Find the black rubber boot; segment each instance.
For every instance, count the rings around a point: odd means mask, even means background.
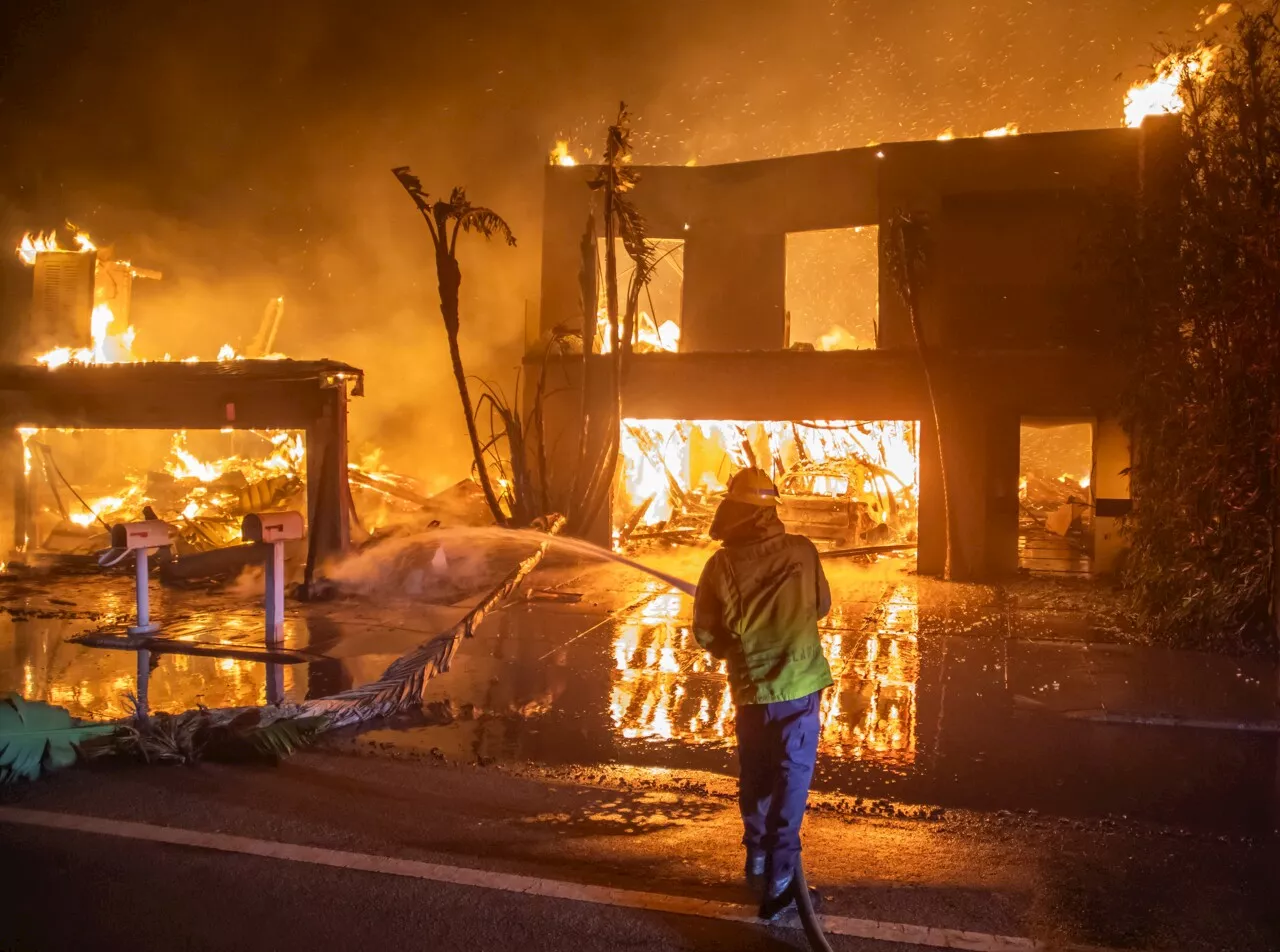
[[[784,887],[771,889],[762,897],[758,913],[759,918],[766,921],[774,921],[797,902],[795,880],[791,877]],[[810,903],[815,912],[821,912],[822,898],[816,889],[808,887]]]
[[[758,912],[759,918],[768,922],[774,920],[794,902],[793,888],[794,882],[793,876],[789,875],[782,882],[776,881],[769,883],[769,887],[762,896]]]

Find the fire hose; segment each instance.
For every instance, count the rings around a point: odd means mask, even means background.
[[[797,862],[792,887],[801,923],[810,947],[817,952],[832,952],[832,948],[823,932],[820,920],[813,906],[808,886],[805,879],[801,862]]]

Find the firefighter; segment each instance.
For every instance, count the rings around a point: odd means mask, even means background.
[[[766,473],[756,467],[735,473],[711,524],[711,538],[724,543],[705,565],[695,595],[693,625],[698,643],[717,658],[726,660],[735,708],[740,773],[739,800],[743,824],[747,882],[761,895],[760,917],[772,919],[792,902],[792,881],[800,856],[800,830],[816,760],[821,693],[834,682],[818,633],[818,620],[830,611],[830,591],[815,546],[804,536],[787,534],[778,514],[778,490]]]

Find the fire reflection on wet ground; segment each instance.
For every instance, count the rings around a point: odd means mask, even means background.
[[[615,626],[611,648],[614,661],[609,709],[613,729],[625,740],[657,740],[693,745],[732,744],[734,711],[725,665],[698,646],[687,623],[687,604],[655,583],[653,592]],[[862,759],[906,765],[915,759],[916,682],[919,675],[918,616],[914,586],[903,582],[890,585],[872,614],[873,625],[850,626],[845,606],[838,606],[823,624],[821,638],[836,683],[823,696],[820,753],[828,757]]]
[[[1214,656],[1100,643],[1084,621],[1061,608],[1029,609],[991,589],[932,583],[898,568],[837,565],[830,572],[836,605],[821,631],[837,685],[825,694],[816,789],[855,796],[957,806],[1096,815],[1110,813],[1247,830],[1276,822],[1277,736],[1240,731],[1201,731],[1088,723],[1062,715],[1090,709],[1230,718],[1274,718],[1275,666]],[[530,763],[591,778],[594,770],[736,774],[732,708],[725,670],[697,646],[688,627],[689,600],[630,572],[571,567],[531,584],[581,597],[532,599],[507,606],[462,647],[448,673],[428,683],[423,714],[372,730],[357,740],[469,763]],[[261,704],[274,692],[291,700],[326,696],[375,679],[397,655],[449,626],[465,609],[400,598],[290,606],[284,646],[302,660],[274,667],[241,658],[163,654],[148,678],[151,711]],[[0,688],[63,705],[79,717],[124,717],[136,684],[136,654],[85,647],[69,639],[132,610],[128,580],[91,577],[44,584],[9,581],[0,587]],[[173,641],[230,647],[262,644],[257,594],[159,591],[154,606]]]

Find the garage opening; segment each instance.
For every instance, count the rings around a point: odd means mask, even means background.
[[[1092,571],[1091,544],[1094,503],[1092,485],[1094,424],[1090,420],[1023,418],[1020,431],[1019,524],[1019,568],[1038,573],[1086,575]]]
[[[918,426],[916,421],[783,421],[623,419],[620,438],[621,458],[614,494],[612,537],[616,548],[653,544],[705,542],[715,508],[723,497],[729,477],[740,469],[754,465],[770,473],[780,491],[780,515],[790,531],[808,536],[822,548],[843,548],[873,545],[914,544],[918,526]]]

